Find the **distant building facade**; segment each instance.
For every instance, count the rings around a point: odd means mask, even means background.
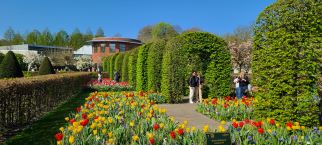
[[[73,54],[74,56],[75,57],[86,56],[90,56],[91,58],[92,54],[92,46],[90,45],[85,45],[83,46],[76,51],[75,50]]]
[[[90,41],[92,45],[92,59],[94,64],[101,65],[103,57],[120,52],[124,52],[132,49],[143,44],[140,40],[126,38],[122,38],[110,37],[112,38],[104,37],[97,37],[99,38],[94,38],[94,39]]]
[[[8,51],[12,51],[19,54],[25,55],[29,53],[36,53],[45,56],[51,56],[60,55],[63,53],[73,53],[73,51],[71,48],[52,46],[34,45],[27,44],[23,44],[21,45],[16,45],[4,46],[0,46],[0,52],[3,53],[7,53]]]

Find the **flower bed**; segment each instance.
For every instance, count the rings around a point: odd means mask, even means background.
[[[94,89],[98,91],[102,91],[107,92],[107,91],[111,92],[124,91],[133,91],[134,89],[134,87],[130,85],[126,82],[116,82],[107,78],[106,78],[102,80],[102,83],[101,83],[96,80],[90,82],[89,85]]]
[[[214,118],[216,120],[228,120],[235,119],[239,120],[250,119],[252,118],[253,108],[253,104],[254,98],[249,98],[243,97],[243,98],[239,100],[234,97],[228,97],[230,96],[222,98],[205,99],[202,104],[198,104],[197,109],[197,111],[210,117],[210,118]]]
[[[100,93],[93,93],[86,99],[87,101],[84,105],[78,108],[76,113],[64,119],[69,122],[65,127],[61,127],[59,132],[55,135],[58,144],[140,144],[167,144],[171,145],[176,144],[205,144],[205,134],[193,128],[187,128],[187,121],[183,124],[178,124],[173,118],[166,115],[166,110],[158,107],[154,100],[150,100],[147,94],[142,92],[138,93],[112,92],[106,93],[105,91]],[[204,131],[208,131],[207,127]]]
[[[254,98],[247,98],[245,97],[240,100],[232,97],[226,97],[222,98],[205,99],[203,104],[198,104],[197,111],[219,121],[222,120],[229,120],[232,122],[229,126],[229,132],[231,135],[232,141],[238,144],[273,144],[271,145],[280,144],[317,144],[322,142],[322,137],[321,133],[322,127],[309,128],[302,126],[297,122],[292,123],[292,122],[283,123],[275,121],[274,119],[268,119],[265,121],[252,121],[251,119],[256,120],[252,117],[253,115],[253,110],[254,106],[252,105],[255,100]]]

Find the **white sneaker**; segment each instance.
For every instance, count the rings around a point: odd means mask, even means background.
[[[191,104],[193,104],[193,102],[191,101],[188,102]]]

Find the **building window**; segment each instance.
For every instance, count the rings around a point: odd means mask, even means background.
[[[115,51],[115,44],[114,43],[110,43],[109,45],[110,51],[110,53],[114,53]]]
[[[120,50],[121,52],[125,52],[126,48],[126,45],[124,44],[120,44]]]
[[[102,45],[101,43],[101,52],[104,53],[105,53],[106,46],[107,45],[103,43]]]

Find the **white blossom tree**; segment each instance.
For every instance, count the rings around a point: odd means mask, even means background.
[[[39,66],[43,57],[40,55],[34,52],[27,52],[25,55],[24,59],[23,57],[23,62],[28,64],[28,71],[30,71],[33,67],[37,67],[38,64]]]
[[[248,72],[250,70],[251,66],[251,59],[252,47],[253,45],[251,40],[247,40],[249,41],[239,42],[234,41],[232,42],[228,42],[228,47],[229,47],[232,58],[232,61],[234,68],[239,70],[240,73],[242,69]]]
[[[79,56],[81,57],[76,57],[75,59],[75,63],[76,67],[78,70],[82,70],[92,67],[92,60],[90,56]]]

